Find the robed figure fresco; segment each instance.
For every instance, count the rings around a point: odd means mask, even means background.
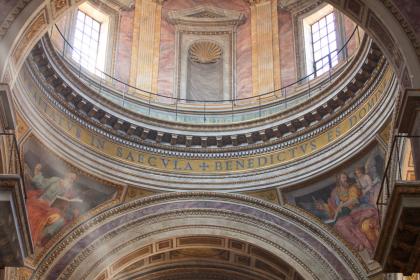
[[[324,218],[324,222],[333,225],[338,232],[359,251],[366,249],[372,256],[379,233],[378,214],[377,209],[370,204],[369,192],[364,192],[359,180],[350,179],[347,173],[343,172],[337,175],[336,184],[335,188],[331,191],[330,196],[326,202],[318,200],[314,200],[319,211],[317,216]],[[370,188],[374,187],[371,184]],[[362,169],[360,166],[358,170]],[[357,171],[357,173],[362,171]]]
[[[33,175],[26,178],[30,180],[32,187],[27,193],[27,206],[33,241],[37,245],[41,245],[58,231],[64,225],[69,221],[79,216],[81,205],[84,202],[78,197],[73,185],[77,177],[75,173],[69,172],[65,174],[63,178],[57,177],[52,177],[46,178],[42,172],[42,166],[39,162],[34,168]]]
[[[68,224],[78,219],[92,209],[106,202],[116,198],[118,194],[116,187],[107,184],[83,173],[76,168],[69,165],[50,151],[32,136],[24,143],[23,147],[25,181],[25,187],[27,195],[26,205],[33,242],[36,248],[41,248],[45,246],[50,239],[60,231]]]
[[[302,207],[316,215],[325,223],[331,226],[348,242],[358,251],[366,251],[370,257],[372,257],[379,235],[379,218],[376,206],[376,198],[380,189],[381,175],[383,168],[383,157],[376,151],[345,170],[339,171],[331,185],[326,182],[317,184],[312,187],[308,187],[308,191],[303,195],[297,195],[292,198],[297,205]]]

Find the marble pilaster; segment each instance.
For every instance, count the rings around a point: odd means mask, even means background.
[[[271,1],[263,1],[251,2],[251,31],[252,43],[253,81],[253,94],[256,95],[262,94],[280,88],[280,60],[278,32],[277,0],[273,0]]]
[[[133,36],[132,59],[130,74],[130,84],[134,85],[138,88],[146,91],[157,92],[157,80],[159,56],[161,14],[162,6],[159,1],[143,0],[136,0],[134,27]]]

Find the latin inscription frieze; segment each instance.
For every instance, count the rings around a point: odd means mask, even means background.
[[[43,94],[35,90],[31,91],[31,99],[33,104],[46,119],[57,127],[65,134],[78,143],[83,145],[113,160],[136,166],[140,168],[167,172],[182,173],[205,174],[219,174],[237,172],[270,168],[299,159],[317,152],[343,137],[365,118],[378,102],[385,88],[387,79],[391,74],[389,70],[384,78],[374,92],[369,96],[367,100],[340,122],[327,130],[316,135],[311,139],[280,149],[267,153],[256,155],[251,155],[234,158],[192,158],[188,158],[168,156],[164,156],[154,153],[141,150],[121,144],[111,140],[105,136],[95,133],[73,120],[67,117],[60,111],[51,104],[45,100]]]

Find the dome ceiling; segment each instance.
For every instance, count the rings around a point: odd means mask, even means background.
[[[60,12],[59,5],[44,11],[60,14],[58,23],[33,49],[16,76],[14,94],[22,130],[19,137],[25,173],[25,188],[28,196],[27,207],[36,252],[26,263],[35,280],[61,276],[57,279],[143,279],[158,280],[181,279],[260,280],[322,278],[323,273],[333,280],[345,274],[350,280],[377,273],[380,268],[371,260],[380,231],[379,219],[375,206],[384,169],[386,134],[399,78],[379,47],[345,15],[320,1],[170,0],[166,1],[132,0],[86,1],[79,8]],[[344,211],[339,204],[351,196],[356,200]],[[106,59],[89,67],[92,52],[97,60]],[[317,39],[328,53],[316,48]],[[4,13],[10,13],[14,8],[7,6]],[[66,191],[59,189],[60,183],[66,185]],[[337,195],[340,191],[349,192],[343,196]],[[56,189],[60,194],[49,194]]]

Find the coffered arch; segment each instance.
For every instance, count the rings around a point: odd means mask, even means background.
[[[112,275],[113,270],[117,274],[142,258],[177,249],[188,249],[213,248],[223,252],[227,251],[250,257],[255,253],[273,268],[280,265],[282,271],[297,271],[305,279],[366,279],[367,275],[364,267],[343,242],[325,226],[295,209],[276,206],[256,199],[241,195],[191,192],[156,195],[125,204],[101,213],[73,230],[62,239],[57,244],[37,267],[32,279],[94,279],[106,272]]]
[[[106,268],[97,278],[125,279],[132,279],[143,277],[154,279],[160,279],[169,276],[177,275],[181,279],[195,273],[202,279],[207,275],[229,275],[229,279],[298,279],[303,277],[287,263],[267,251],[249,243],[232,238],[204,235],[191,235],[166,239],[144,246],[119,259]]]

